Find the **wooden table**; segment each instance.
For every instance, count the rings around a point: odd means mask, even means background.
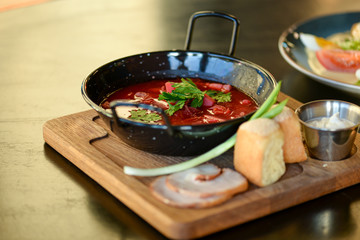
[[[0,63],[1,101],[0,130],[2,138],[0,142],[0,239],[167,239],[163,235],[124,205],[93,180],[44,142],[42,134],[43,124],[48,120],[90,109],[80,95],[80,82],[94,69],[105,63],[118,58],[144,52],[183,48],[188,18],[194,11],[211,10],[230,12],[241,20],[241,27],[235,56],[250,60],[266,68],[279,80],[283,80],[283,92],[302,102],[318,99],[331,98],[344,100],[360,104],[359,99],[325,86],[306,77],[289,66],[282,58],[276,45],[281,32],[295,22],[320,15],[346,11],[360,10],[360,2],[356,0],[305,0],[296,2],[283,0],[266,1],[256,0],[248,1],[154,0],[150,1],[86,0],[58,1],[54,0],[27,7],[8,10],[0,13]],[[244,224],[204,237],[208,239],[360,239],[360,186],[357,184],[348,188]],[[229,42],[227,26],[214,28],[214,24],[223,24],[216,21],[199,22],[199,27],[194,37],[193,49],[226,53]]]

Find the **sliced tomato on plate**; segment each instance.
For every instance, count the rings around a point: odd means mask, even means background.
[[[346,72],[353,73],[358,69],[360,68],[360,51],[351,50],[333,49],[325,49],[327,48],[316,51],[316,56],[318,60],[326,69],[331,71]]]

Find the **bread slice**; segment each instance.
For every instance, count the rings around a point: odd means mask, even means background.
[[[293,163],[305,161],[307,159],[307,155],[305,149],[302,139],[301,127],[298,118],[293,110],[285,106],[281,113],[273,119],[281,126],[279,127],[283,130],[284,136],[284,144],[283,148],[284,158],[285,163]]]
[[[266,186],[275,182],[284,174],[286,169],[283,157],[284,134],[277,122],[273,120],[264,118],[260,118],[243,123],[238,129],[236,142],[234,148],[234,165],[235,169],[245,176],[249,181],[261,187]]]

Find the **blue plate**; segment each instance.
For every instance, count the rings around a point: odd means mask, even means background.
[[[307,33],[326,38],[336,33],[346,32],[350,30],[352,25],[357,22],[360,22],[360,12],[349,12],[347,13],[341,13],[332,15],[328,15],[315,18],[302,22],[293,24],[281,34],[278,44],[279,49],[282,56],[292,67],[315,80],[326,85],[339,89],[357,97],[360,97],[360,86],[343,82],[339,77],[333,76],[330,77],[315,73],[309,65],[308,58],[305,47],[299,39],[299,33]]]

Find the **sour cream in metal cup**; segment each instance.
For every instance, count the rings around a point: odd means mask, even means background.
[[[334,161],[345,159],[350,156],[359,127],[360,123],[360,107],[352,103],[336,100],[317,100],[305,104],[301,106],[295,111],[301,123],[302,127],[303,136],[309,152],[310,156],[321,160]]]

